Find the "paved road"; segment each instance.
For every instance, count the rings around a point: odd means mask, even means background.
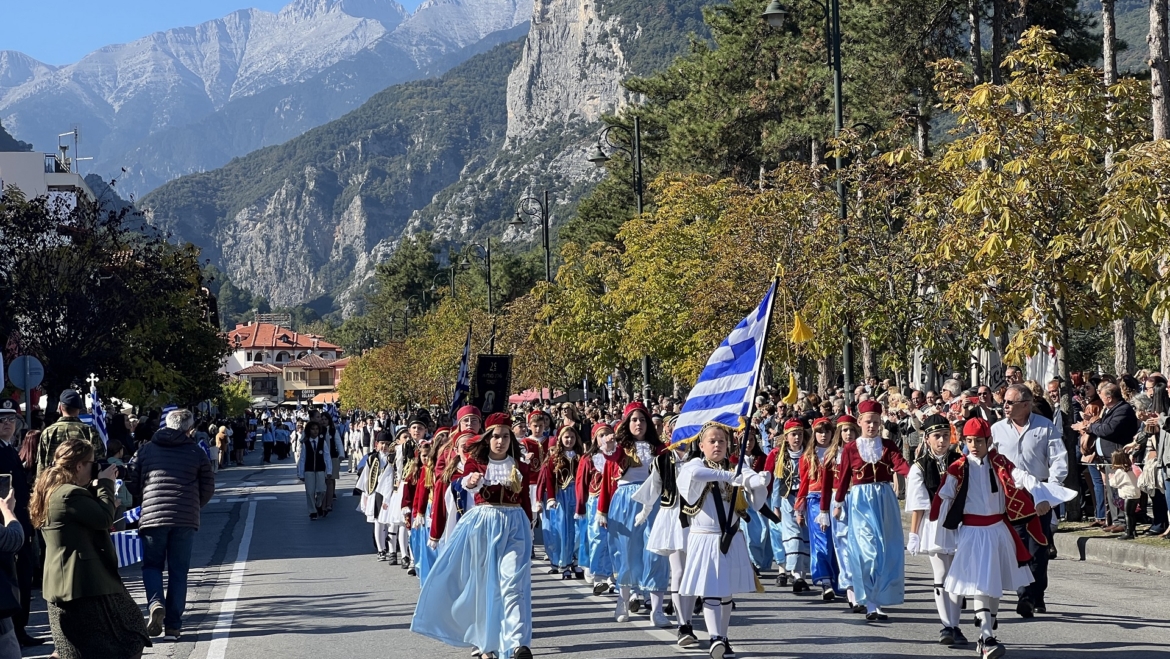
[[[197,542],[184,635],[179,643],[158,642],[145,656],[181,659],[244,659],[405,658],[466,659],[469,653],[409,633],[409,623],[420,584],[403,570],[375,561],[369,527],[356,511],[353,497],[343,497],[329,519],[309,522],[302,489],[295,481],[295,466],[286,463],[240,467],[221,472],[217,496],[205,510]],[[1061,559],[1052,564],[1048,614],[1026,622],[1005,605],[999,636],[1012,657],[1138,659],[1170,656],[1170,575],[1147,573]],[[730,629],[739,655],[744,658],[833,658],[968,657],[975,649],[953,650],[934,645],[939,625],[935,617],[926,560],[907,557],[907,604],[892,609],[890,623],[869,625],[839,604],[822,604],[817,596],[795,596],[769,585],[766,593],[743,598]],[[705,652],[683,651],[668,643],[674,634],[652,628],[646,616],[636,616],[633,623],[618,625],[612,619],[613,598],[595,597],[578,582],[563,582],[538,570],[533,578],[536,656],[594,658],[706,656]],[[124,579],[137,599],[144,602],[138,568],[124,569]],[[34,617],[34,633],[48,635],[42,612]],[[341,491],[351,490],[355,477],[343,475]],[[25,657],[45,657],[49,650],[27,651]],[[967,635],[974,640],[978,632],[968,624]]]

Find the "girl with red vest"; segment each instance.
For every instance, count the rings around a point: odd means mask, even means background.
[[[576,526],[577,492],[575,486],[578,464],[584,452],[584,447],[575,427],[565,426],[558,430],[556,441],[550,447],[547,459],[541,469],[537,487],[537,507],[544,501],[544,511],[541,516],[545,550],[552,567],[550,573],[562,572],[562,579],[574,579],[581,573],[578,567]]]
[[[841,441],[840,434],[835,433],[831,419],[822,417],[813,422],[813,441],[808,444],[801,458],[800,469],[800,484],[796,495],[795,508],[797,521],[802,525],[816,518],[820,511],[822,492],[827,478],[830,482],[835,475],[835,467]],[[823,601],[835,600],[839,574],[833,536],[829,527],[810,522],[807,526],[810,549],[810,577],[813,583],[821,587]]]
[[[459,486],[474,495],[475,505],[461,519],[442,548],[421,591],[410,630],[456,647],[472,647],[475,656],[483,658],[531,659],[532,619],[532,598],[531,594],[532,508],[528,490],[534,479],[520,456],[520,445],[512,433],[510,417],[505,414],[494,414],[488,417],[484,435],[470,445]]]
[[[618,445],[613,458],[606,461],[607,472],[599,498],[598,524],[608,528],[615,572],[620,593],[615,612],[615,619],[620,622],[628,621],[630,612],[637,612],[645,602],[633,595],[650,593],[652,619],[655,624],[664,627],[670,624],[663,609],[665,593],[669,587],[669,560],[665,557],[646,551],[647,538],[659,508],[656,502],[646,523],[640,526],[635,523],[641,508],[633,497],[650,473],[650,467],[663,448],[646,407],[640,402],[632,402],[625,407],[622,420],[615,433]]]
[[[784,558],[776,582],[778,586],[787,586],[788,579],[792,579],[792,593],[799,593],[810,590],[806,578],[809,561],[809,544],[808,533],[797,520],[795,504],[799,487],[801,458],[808,439],[807,430],[799,419],[787,419],[783,428],[783,442],[771,451],[763,467],[763,474],[773,476],[768,504],[781,520],[780,526]]]
[[[616,453],[616,444],[612,427],[605,423],[597,423],[592,427],[593,448],[585,458],[579,462],[576,480],[577,494],[577,516],[583,518],[586,550],[579,555],[585,569],[585,580],[594,584],[594,594],[598,596],[608,592],[612,586],[613,572],[612,554],[610,549],[607,529],[598,523],[599,499],[605,478],[613,478],[616,487],[617,470],[608,468],[605,462]]]

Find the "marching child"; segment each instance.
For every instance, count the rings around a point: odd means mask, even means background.
[[[746,541],[738,528],[748,507],[754,507],[753,502],[763,503],[767,479],[743,464],[741,473],[737,475],[728,458],[731,435],[726,427],[708,423],[699,434],[699,448],[702,454],[686,463],[679,472],[678,489],[684,501],[683,511],[691,521],[687,539],[686,562],[680,587],[680,595],[701,598],[705,623],[710,637],[709,653],[712,659],[720,659],[733,654],[728,635],[734,595],[761,590],[750,562]],[[739,493],[740,486],[746,490],[746,501]]]
[[[978,417],[965,421],[962,432],[968,453],[951,464],[931,510],[931,520],[941,521],[942,528],[957,531],[955,556],[945,581],[945,590],[955,595],[974,599],[980,630],[980,637],[977,647],[982,659],[997,659],[1007,652],[994,636],[1000,599],[1005,592],[1014,592],[1032,582],[1033,577],[1027,565],[1032,557],[1013,527],[1012,522],[1028,519],[1027,533],[1038,545],[1046,545],[1047,540],[1037,517],[1033,497],[1021,486],[1035,483],[1036,479],[1015,467],[1007,458],[990,448],[991,430],[986,421]]]
[[[410,630],[456,647],[471,647],[475,655],[484,659],[531,659],[532,627],[531,564],[532,539],[532,509],[529,493],[531,478],[527,464],[521,460],[519,442],[514,438],[509,415],[496,413],[488,416],[484,435],[468,448],[469,452],[460,486],[474,495],[475,504],[455,526],[446,544],[442,547],[428,577],[423,584]]]
[[[807,445],[800,461],[800,482],[794,505],[796,522],[803,526],[808,522],[807,529],[809,540],[810,566],[810,577],[815,585],[821,587],[823,601],[835,600],[839,572],[836,556],[834,538],[829,525],[810,523],[819,515],[823,487],[827,478],[830,482],[834,478],[836,461],[840,446],[840,435],[834,433],[834,425],[830,419],[823,417],[813,421],[813,441]]]
[[[808,435],[803,423],[797,419],[788,419],[783,428],[783,443],[772,450],[764,466],[774,477],[768,503],[780,519],[785,561],[777,578],[777,585],[783,587],[791,580],[793,593],[800,593],[811,589],[804,577],[808,573],[809,559],[809,540],[808,531],[797,519],[795,505],[799,488],[801,459],[806,446]]]
[[[613,584],[613,573],[612,554],[609,546],[607,529],[598,523],[598,504],[604,478],[608,477],[616,479],[611,487],[616,487],[617,469],[607,469],[606,463],[616,452],[616,441],[612,427],[605,423],[595,423],[591,431],[594,447],[589,455],[579,463],[577,478],[577,515],[584,518],[587,549],[580,559],[584,565],[586,581],[594,583],[594,595],[599,596],[608,592]]]
[[[910,531],[907,548],[913,556],[923,552],[928,556],[934,576],[934,596],[937,610],[943,626],[939,636],[939,643],[945,645],[966,645],[968,641],[960,629],[961,597],[945,590],[944,584],[954,557],[956,542],[955,532],[942,527],[938,521],[929,519],[929,514],[934,497],[945,480],[949,466],[962,456],[950,446],[950,423],[942,415],[934,414],[924,419],[922,426],[925,451],[911,466],[907,481],[906,510],[911,513]]]
[[[565,580],[574,579],[579,572],[576,551],[577,543],[575,514],[577,507],[577,494],[574,486],[578,464],[585,450],[574,426],[563,426],[558,430],[557,439],[549,449],[548,457],[541,469],[537,488],[539,501],[545,502],[541,520],[545,549],[553,571],[560,572]]]

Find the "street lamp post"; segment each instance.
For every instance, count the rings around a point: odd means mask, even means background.
[[[441,277],[446,276],[451,289],[451,296],[453,299],[455,295],[454,288],[454,272],[455,268],[453,265],[451,268],[435,275],[432,279],[432,285],[429,290],[432,301],[437,297],[438,288],[437,283],[438,278]]]
[[[494,345],[496,329],[494,314],[493,299],[492,276],[491,245],[491,240],[489,239],[486,247],[477,243],[474,243],[468,246],[479,251],[472,252],[471,256],[479,260],[485,261],[487,269],[487,292],[488,312],[492,319],[492,324],[491,333],[489,341],[489,353],[495,354]],[[471,265],[469,258],[465,255],[460,264],[460,269],[465,271],[470,269]],[[478,252],[483,251],[482,255]]]
[[[635,115],[632,135],[621,126],[610,126],[604,129],[599,136],[596,149],[588,160],[598,167],[603,167],[612,159],[605,151],[604,144],[623,152],[629,156],[633,165],[633,185],[635,196],[637,215],[643,214],[644,190],[644,185],[642,161],[640,118]],[[648,355],[644,355],[642,359],[643,391],[643,400],[648,403],[651,395],[650,376],[650,359]],[[626,133],[631,139],[632,150],[612,140],[612,134],[615,130]]]
[[[543,193],[543,201],[539,198],[530,196],[520,200],[514,219],[511,225],[517,227],[524,227],[527,223],[524,216],[539,217],[541,224],[545,259],[546,281],[552,284],[551,265],[550,223],[550,208],[549,193],[546,189]],[[535,204],[536,210],[532,209]]]
[[[823,9],[828,41],[828,62],[833,74],[834,104],[834,135],[839,138],[843,128],[843,106],[841,50],[840,6],[839,0],[827,0],[828,4],[815,0]],[[835,158],[835,164],[838,175],[837,183],[839,228],[838,232],[839,244],[843,247],[846,243],[848,236],[846,221],[848,217],[846,185],[841,174],[843,167],[843,157],[839,149]],[[853,365],[853,352],[851,327],[848,319],[845,321],[843,338],[844,342],[842,360],[845,397],[847,404],[853,403],[853,395],[851,377]],[[782,29],[789,11],[777,0],[772,0],[761,17],[774,29]],[[841,253],[841,265],[845,264],[844,249]]]

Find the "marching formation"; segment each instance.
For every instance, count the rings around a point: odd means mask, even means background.
[[[920,456],[909,464],[893,441],[882,439],[883,406],[875,400],[862,400],[851,415],[785,422],[781,442],[768,453],[758,445],[757,428],[742,418],[738,427],[708,420],[694,436],[668,444],[678,416],[653,414],[640,402],[629,403],[617,420],[566,420],[554,431],[549,413],[537,408],[521,418],[499,413],[484,417],[476,407],[464,406],[454,415],[455,426],[436,428],[425,411],[410,417],[404,426],[379,428],[357,465],[359,509],[372,526],[378,560],[401,566],[422,581],[411,630],[453,646],[470,647],[479,659],[526,659],[532,656],[532,569],[591,584],[595,595],[615,595],[614,625],[645,611],[656,626],[675,630],[679,647],[699,645],[695,627],[702,624],[712,659],[733,656],[735,596],[764,590],[759,574],[778,565],[776,584],[798,593],[817,588],[823,601],[845,600],[845,614],[863,614],[866,622],[890,621],[891,608],[904,603],[904,552],[929,557],[943,646],[969,646],[960,618],[964,609],[973,613],[979,632],[974,648],[984,658],[1002,657],[1006,647],[997,639],[1000,599],[1017,592],[1021,616],[1042,610],[1047,567],[1033,556],[1047,553],[1046,516],[1072,495],[1060,483],[1059,459],[1045,460],[1049,473],[1029,471],[1028,458],[1046,450],[1043,419],[1032,420],[1021,430],[1009,417],[992,426],[977,416],[960,423],[937,414],[926,418]],[[547,565],[535,566],[534,534],[540,528]],[[907,536],[895,483],[905,486]]]

